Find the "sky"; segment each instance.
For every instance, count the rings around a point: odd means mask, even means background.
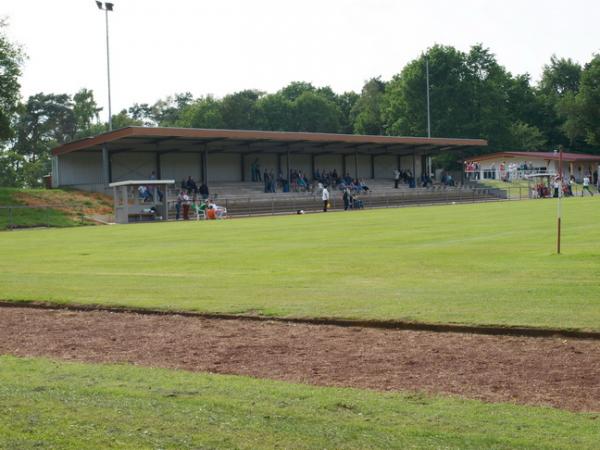
[[[594,53],[600,53],[600,1],[596,0],[373,0],[113,0],[115,10],[109,14],[110,49],[113,114],[136,103],[150,103],[178,92],[190,92],[196,97],[209,94],[219,97],[244,89],[274,92],[292,81],[308,81],[317,86],[329,86],[338,93],[351,90],[358,92],[366,80],[379,75],[386,81],[433,44],[450,45],[465,51],[478,42],[490,48],[501,64],[514,74],[529,73],[535,82],[553,54],[582,63],[588,62]],[[1,0],[0,17],[7,17],[9,24],[6,35],[23,46],[28,58],[23,67],[21,94],[24,98],[39,92],[73,94],[82,88],[92,89],[100,106],[107,107],[107,91],[105,13],[96,8],[95,0]]]

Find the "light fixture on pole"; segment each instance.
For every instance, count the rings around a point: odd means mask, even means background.
[[[107,64],[108,93],[108,106],[109,120],[108,118],[109,131],[112,131],[112,119],[111,96],[110,67],[109,44],[109,35],[108,16],[108,12],[113,10],[114,4],[109,2],[96,1],[96,4],[99,9],[105,11],[106,37]]]

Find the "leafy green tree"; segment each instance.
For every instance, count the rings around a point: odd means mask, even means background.
[[[11,187],[20,187],[24,184],[23,179],[23,173],[21,169],[26,162],[24,157],[11,149],[0,151],[0,186]]]
[[[181,117],[183,110],[188,106],[192,104],[194,100],[192,94],[188,92],[184,93],[178,93],[163,100],[158,100],[152,107],[152,111],[151,118],[153,122],[162,127],[169,127],[176,126]],[[140,120],[144,123],[144,118],[133,118],[136,120]],[[135,109],[134,109],[134,114],[140,111]],[[116,128],[114,123],[112,128]]]
[[[377,135],[384,134],[383,122],[381,109],[386,85],[378,76],[367,81],[364,86],[359,97],[352,108],[350,115],[353,119],[353,131],[358,134],[371,135]]]
[[[70,96],[66,94],[46,94],[40,93],[29,97],[25,104],[20,107],[18,119],[16,123],[16,139],[12,148],[14,152],[22,157],[20,168],[21,174],[20,181],[27,186],[37,186],[41,184],[42,176],[50,172],[50,152],[53,147],[63,144],[73,139],[76,133],[76,120],[73,108],[73,104]]]
[[[98,107],[93,94],[93,91],[83,88],[73,96],[73,111],[75,123],[75,136],[78,138],[90,136],[99,120],[99,112],[103,109]]]
[[[507,93],[511,85],[512,77],[504,68],[497,63],[495,56],[492,52],[479,44],[472,47],[466,57],[467,72],[471,75],[466,81],[472,91],[469,97],[467,107],[470,111],[471,119],[464,128],[465,136],[480,136],[489,140],[491,148],[501,148],[510,141],[510,132],[511,120]]]
[[[4,29],[7,25],[5,20],[0,19],[0,143],[12,137],[13,133],[11,126],[14,114],[17,112],[20,95],[19,93],[20,89],[19,78],[21,74],[21,67],[24,57],[22,50],[8,39],[4,33]]]
[[[232,129],[245,129],[247,130],[256,129],[258,120],[257,113],[257,102],[264,93],[254,90],[244,90],[224,97],[220,103],[221,113],[225,128]]]
[[[290,83],[289,85],[281,89],[279,92],[282,95],[288,100],[293,102],[305,92],[315,92],[316,88],[310,83],[306,82],[295,81]]]
[[[538,86],[537,92],[541,106],[541,116],[540,127],[543,131],[551,148],[561,145],[574,144],[576,138],[573,134],[574,130],[573,124],[569,125],[571,137],[566,136],[564,131],[566,109],[572,110],[573,98],[579,91],[582,70],[581,66],[570,59],[562,58],[553,55],[549,64],[544,66],[541,80]]]
[[[542,132],[536,127],[519,121],[512,124],[510,128],[510,141],[508,146],[507,144],[507,149],[511,149],[519,151],[534,151],[543,149],[546,143],[546,139]]]
[[[327,132],[334,133],[339,130],[341,113],[337,105],[323,96],[315,92],[305,91],[293,102],[294,131],[319,132]]]
[[[579,90],[576,94],[572,93],[566,93],[559,102],[557,108],[560,117],[564,119],[562,129],[571,141],[571,143],[576,142],[578,138],[585,139],[585,143],[594,146],[600,145],[600,55],[595,55],[593,59],[585,66],[581,75]]]
[[[295,129],[294,120],[293,102],[280,93],[270,94],[265,95],[258,100],[256,105],[257,119],[257,127],[262,130],[275,131],[291,131]]]
[[[225,128],[220,102],[210,95],[203,98],[196,99],[195,101],[183,108],[179,119],[176,123],[176,126],[185,127],[197,128],[220,129]]]
[[[122,109],[118,114],[112,116],[112,121],[113,129],[117,130],[116,129],[133,126],[143,126],[143,122],[134,118],[130,115],[126,109]]]
[[[154,115],[152,106],[146,103],[140,104],[136,103],[127,110],[130,117],[137,121],[141,122],[144,126],[151,127],[157,125]]]
[[[360,96],[356,92],[350,91],[337,96],[336,97],[335,101],[340,111],[340,133],[351,134],[354,132],[354,121],[353,110]]]

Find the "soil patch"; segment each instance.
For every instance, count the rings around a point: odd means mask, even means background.
[[[21,356],[43,356],[84,362],[125,363],[217,373],[242,375],[319,385],[364,388],[387,391],[409,390],[458,395],[493,402],[505,401],[526,404],[545,405],[576,411],[600,411],[600,341],[565,338],[539,338],[448,333],[239,320],[224,320],[174,315],[149,315],[100,311],[75,311],[3,307],[0,311],[0,353]]]

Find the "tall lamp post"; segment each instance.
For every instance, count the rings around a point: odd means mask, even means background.
[[[109,35],[108,12],[113,10],[114,3],[106,2],[96,1],[97,7],[101,10],[105,11],[106,37],[107,64],[108,93],[108,110],[109,116],[108,121],[109,127],[109,131],[112,131],[112,120],[111,97],[110,67],[109,44]]]
[[[426,69],[426,91],[427,113],[427,137],[431,139],[431,130],[430,107],[430,93],[429,70],[429,55],[427,54],[425,55]]]

